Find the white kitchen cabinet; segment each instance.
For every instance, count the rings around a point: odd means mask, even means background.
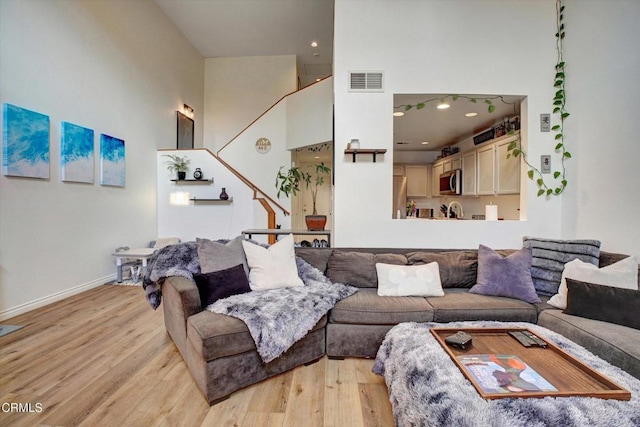
[[[405,174],[403,165],[394,164],[393,167],[393,176],[404,176]]]
[[[477,195],[493,195],[495,192],[495,146],[492,144],[485,147],[480,148],[476,151],[477,159]]]
[[[462,165],[462,161],[461,156],[458,156],[451,159],[451,170],[461,169]]]
[[[520,191],[520,173],[521,161],[520,157],[513,157],[507,158],[508,153],[508,146],[516,137],[508,138],[495,144],[495,152],[496,158],[495,162],[496,166],[496,187],[495,185],[496,194],[518,194]]]
[[[407,165],[404,167],[407,180],[407,197],[428,197],[428,169],[426,165]]]
[[[472,196],[477,195],[476,181],[477,179],[477,159],[476,150],[466,153],[461,156],[462,182],[462,195],[467,195]]]
[[[444,166],[443,162],[439,162],[433,164],[432,171],[432,195],[437,198],[440,194],[439,186],[440,184],[440,176],[444,171]]]

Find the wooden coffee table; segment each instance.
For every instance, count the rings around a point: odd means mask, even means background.
[[[626,390],[553,344],[539,336],[546,344],[546,348],[538,347],[526,347],[510,335],[508,331],[529,331],[523,328],[464,328],[460,329],[444,328],[431,328],[431,333],[483,398],[488,399],[523,397],[570,396],[593,397],[607,399],[630,400],[631,394]],[[464,367],[459,356],[472,356],[475,355],[507,355],[516,356],[510,359],[517,367],[518,359],[526,364],[557,390],[542,391],[518,391],[486,392],[476,379]],[[445,338],[459,331],[464,331],[473,337],[472,346],[463,350],[445,344]],[[491,358],[491,356],[476,357],[479,360]],[[472,358],[466,357],[467,361]]]

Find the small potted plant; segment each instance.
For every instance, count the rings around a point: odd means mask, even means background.
[[[167,163],[167,169],[171,172],[177,172],[177,180],[184,180],[186,177],[186,173],[188,170],[188,166],[190,162],[190,159],[174,155],[166,154],[165,157],[169,157],[171,159]]]
[[[300,184],[305,183],[307,188],[311,187],[313,210],[312,215],[306,215],[305,220],[308,230],[313,231],[323,231],[327,221],[327,215],[318,215],[316,202],[317,200],[318,188],[324,184],[324,177],[330,173],[330,169],[322,162],[318,164],[310,166],[308,171],[301,170],[299,167],[293,167],[284,172],[282,166],[276,177],[276,183],[275,185],[278,190],[277,195],[279,198],[282,193],[287,197],[291,195],[297,195],[300,190]]]

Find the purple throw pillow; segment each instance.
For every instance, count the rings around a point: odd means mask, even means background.
[[[200,294],[201,303],[204,308],[218,300],[229,297],[233,295],[245,293],[251,291],[251,289],[242,264],[223,270],[200,274],[193,275]]]
[[[470,289],[469,293],[484,295],[510,297],[530,303],[537,303],[541,302],[535,290],[531,275],[532,253],[531,248],[524,248],[515,252],[504,258],[492,249],[480,244],[478,252],[478,270],[476,284]]]

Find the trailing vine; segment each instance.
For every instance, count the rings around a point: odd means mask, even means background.
[[[450,94],[443,97],[436,97],[425,100],[416,104],[404,104],[394,107],[394,109],[400,109],[406,111],[416,108],[418,110],[423,109],[428,103],[438,101],[443,101],[450,98],[454,101],[460,98],[466,99],[472,103],[477,103],[479,100],[484,102],[487,106],[487,111],[492,114],[495,110],[494,100],[498,99],[505,104],[512,105],[515,113],[517,112],[516,107],[516,103],[505,101],[504,97],[500,95],[481,97],[471,97],[463,95]]]
[[[553,172],[553,177],[556,181],[559,180],[559,184],[553,188],[545,182],[542,173],[527,160],[526,153],[522,150],[519,138],[509,144],[507,159],[512,155],[516,157],[522,155],[523,159],[529,168],[528,173],[529,179],[534,180],[538,187],[537,197],[544,195],[548,196],[562,194],[566,187],[567,183],[565,172],[565,160],[571,158],[571,154],[566,148],[564,141],[564,121],[570,115],[566,109],[566,98],[565,83],[566,79],[565,68],[565,62],[563,56],[563,41],[565,37],[564,12],[565,7],[562,3],[562,0],[556,0],[556,21],[557,31],[555,35],[556,39],[557,61],[555,66],[554,87],[556,91],[553,100],[553,113],[558,119],[559,124],[555,125],[550,129],[556,133],[554,138],[556,142],[555,151],[561,154],[561,165],[560,169]]]

